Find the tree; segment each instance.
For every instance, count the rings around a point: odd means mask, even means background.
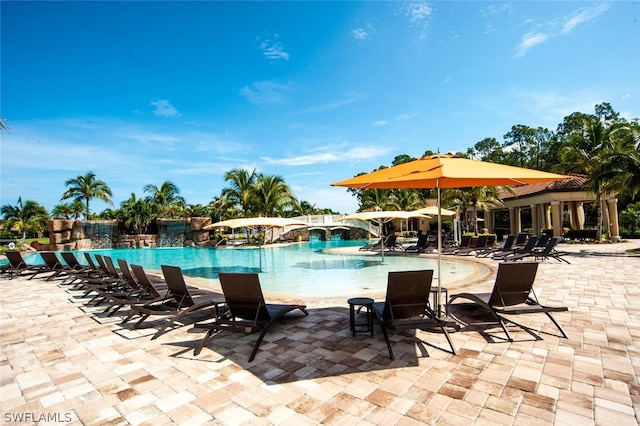
[[[222,196],[220,197],[215,197],[209,204],[212,214],[212,218],[215,222],[225,220],[231,218],[237,217],[238,213],[235,207],[235,201],[226,196]]]
[[[291,191],[289,187],[284,181],[282,177],[275,175],[271,175],[257,174],[253,193],[254,211],[267,217],[271,217],[279,215],[282,216],[286,215],[286,210],[291,211],[298,201]]]
[[[112,192],[105,182],[96,179],[96,175],[92,172],[88,172],[85,176],[80,175],[75,178],[67,180],[64,185],[69,188],[63,194],[61,200],[74,199],[75,201],[84,202],[85,206],[84,216],[86,220],[90,218],[90,211],[89,204],[91,199],[97,198],[113,206],[113,204],[111,200]]]
[[[511,130],[506,134],[504,136],[505,141],[503,145],[505,149],[505,159],[507,164],[514,165],[521,167],[528,167],[533,154],[538,150],[535,138],[536,134],[536,130],[528,126],[519,124],[512,126]]]
[[[159,208],[159,213],[161,217],[176,218],[180,216],[186,205],[185,199],[181,196],[179,188],[172,181],[164,181],[159,188],[158,186],[151,184],[144,185],[143,192],[151,194],[147,197],[147,201],[151,201],[157,204]]]
[[[475,144],[472,151],[473,159],[478,159],[482,161],[497,163],[503,162],[504,152],[499,142],[494,138],[485,138]]]
[[[129,199],[122,202],[119,214],[119,218],[127,228],[133,231],[134,234],[146,233],[147,228],[152,221],[158,217],[159,209],[159,205],[154,202],[147,199],[138,199],[134,193],[132,193]]]
[[[55,219],[77,219],[81,216],[84,209],[82,202],[74,201],[70,203],[61,203],[55,206],[54,207],[51,212],[51,216]]]
[[[388,206],[388,199],[390,190],[384,189],[365,189],[361,191],[360,210],[372,209],[387,210]]]
[[[8,204],[0,207],[0,213],[6,221],[6,228],[13,229],[22,234],[22,244],[26,239],[26,235],[28,231],[37,233],[46,230],[47,224],[49,217],[47,210],[37,202],[32,200],[27,200],[23,202],[20,196],[16,205],[14,206]]]
[[[602,203],[602,196],[605,189],[610,186],[612,176],[603,172],[607,166],[616,145],[616,134],[627,127],[627,123],[620,120],[618,115],[608,103],[595,106],[596,114],[575,113],[565,118],[564,122],[559,128],[558,132],[563,138],[563,145],[560,151],[561,165],[561,171],[565,173],[581,173],[588,176],[588,189],[596,195],[597,219],[597,225],[596,240],[600,239],[602,235],[603,210]]]
[[[458,207],[463,213],[469,208],[473,209],[471,218],[473,230],[476,235],[478,234],[477,210],[485,210],[491,207],[501,206],[502,202],[499,197],[500,193],[507,191],[513,194],[513,190],[509,187],[495,186],[496,187],[485,186],[479,187],[456,189],[446,189],[442,191],[442,205]]]
[[[254,194],[253,190],[255,182],[255,168],[252,172],[239,168],[230,170],[226,173],[224,178],[226,182],[230,182],[230,187],[224,188],[222,191],[222,197],[224,197],[228,200],[239,206],[243,216],[247,216],[250,211],[250,208]]]
[[[391,189],[387,205],[390,209],[398,211],[412,211],[422,207],[423,203],[417,192],[415,190],[407,189]],[[407,224],[409,221],[407,218]]]
[[[621,225],[629,229],[632,236],[635,235],[637,229],[640,229],[640,202],[628,205],[626,209],[620,213],[619,217]]]

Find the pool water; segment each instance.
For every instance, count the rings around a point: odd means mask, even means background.
[[[149,270],[160,270],[161,265],[172,265],[181,267],[185,275],[213,280],[217,280],[219,272],[258,272],[264,293],[280,297],[327,299],[350,297],[356,295],[384,295],[389,271],[436,269],[433,286],[437,285],[437,258],[410,256],[385,256],[382,262],[380,256],[366,253],[348,254],[325,253],[325,249],[364,245],[362,241],[344,241],[313,241],[306,243],[258,248],[177,248],[91,250],[91,254],[109,255],[114,259],[124,259],[130,264],[138,264]],[[448,282],[463,280],[477,272],[473,264],[446,258],[442,260],[442,272],[443,286]],[[28,256],[27,261],[34,264],[43,262],[40,256]],[[85,259],[82,252],[76,252],[77,257],[83,264]]]

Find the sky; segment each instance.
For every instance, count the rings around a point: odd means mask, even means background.
[[[18,198],[37,201],[49,210],[59,203],[67,180],[92,172],[112,189],[114,208],[133,194],[144,198],[143,186],[172,181],[189,204],[207,204],[227,186],[223,175],[234,167],[282,177],[299,200],[345,214],[357,211],[357,199],[332,183],[390,164],[396,155],[422,156],[426,151],[463,152],[488,136],[502,142],[512,126],[520,124],[553,130],[572,112],[594,113],[594,105],[607,102],[626,119],[640,118],[640,2],[522,1],[348,1],[223,2],[219,1],[18,2],[0,1],[0,115],[11,129],[0,135],[0,205],[16,205]],[[99,212],[110,206],[93,199],[90,210]]]

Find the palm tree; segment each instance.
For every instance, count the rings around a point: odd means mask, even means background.
[[[604,192],[617,192],[628,195],[632,200],[640,191],[640,123],[635,121],[630,123],[623,122],[617,126],[616,130],[612,135],[614,140],[611,148],[602,153],[602,161],[598,163],[591,177],[596,187],[598,187]]]
[[[256,177],[256,182],[253,190],[254,194],[253,198],[255,207],[255,211],[268,217],[285,215],[287,209],[291,210],[296,204],[297,200],[291,191],[290,187],[286,184],[281,176],[258,174]]]
[[[22,244],[26,239],[26,235],[27,231],[36,232],[41,232],[46,229],[49,216],[45,208],[35,201],[27,200],[23,203],[22,199],[20,196],[16,205],[14,206],[8,204],[0,207],[0,213],[6,221],[7,229],[15,229],[22,234]]]
[[[226,219],[233,218],[238,216],[238,212],[235,208],[235,201],[231,200],[226,195],[221,197],[215,197],[209,204],[212,214],[214,221],[221,221]]]
[[[62,195],[61,200],[71,199],[72,197],[75,201],[84,202],[85,204],[85,210],[84,215],[86,220],[90,218],[90,211],[89,204],[91,199],[96,198],[102,200],[110,205],[114,205],[111,200],[112,192],[106,183],[101,180],[96,180],[96,176],[93,172],[89,172],[83,176],[80,175],[75,178],[66,181],[65,186],[69,187]]]
[[[155,202],[143,199],[137,199],[135,194],[133,192],[129,199],[122,202],[120,210],[119,219],[123,221],[124,224],[136,234],[145,233],[148,226],[158,215],[158,206]]]
[[[51,212],[51,217],[60,219],[76,219],[80,217],[84,208],[81,202],[75,201],[69,203],[61,203],[55,206],[54,207]]]
[[[232,201],[240,207],[243,216],[247,216],[250,210],[254,194],[255,176],[255,169],[251,172],[241,168],[237,168],[229,171],[225,174],[224,178],[226,182],[230,182],[231,186],[222,190],[222,196]]]
[[[390,195],[388,199],[388,208],[399,211],[412,211],[422,207],[422,202],[418,194],[415,190],[407,189],[394,189],[390,191]],[[405,221],[409,224],[409,218]]]
[[[143,191],[150,194],[146,201],[154,201],[160,208],[160,214],[163,218],[168,215],[171,218],[178,217],[184,209],[186,205],[185,199],[181,196],[179,188],[172,181],[164,181],[160,187],[150,184],[145,185]]]
[[[618,114],[612,111],[608,104],[596,105],[596,115],[577,113],[565,118],[565,122],[561,127],[564,132],[565,141],[560,151],[561,162],[560,167],[563,173],[581,173],[588,176],[588,189],[596,195],[597,218],[597,225],[596,240],[600,239],[602,235],[603,210],[602,198],[605,188],[612,179],[612,175],[608,173],[602,173],[610,164],[612,154],[615,150],[616,137],[618,133],[628,131],[628,123],[619,119]]]
[[[499,197],[499,194],[506,191],[514,194],[513,188],[497,186],[493,187],[485,186],[483,187],[478,187],[458,189],[448,189],[442,191],[442,204],[445,205],[458,207],[464,213],[468,208],[472,208],[472,215],[471,219],[473,228],[476,235],[478,234],[477,215],[477,210],[485,210],[491,207],[501,206],[502,202]]]
[[[389,197],[390,191],[386,189],[365,189],[361,191],[361,195],[360,210],[372,209],[387,210],[388,208]]]

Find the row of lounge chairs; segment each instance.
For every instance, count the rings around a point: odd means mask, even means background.
[[[274,323],[290,312],[297,310],[308,316],[305,304],[266,304],[258,277],[255,273],[219,273],[222,294],[186,285],[180,267],[162,265],[164,283],[153,282],[141,266],[128,264],[119,258],[117,269],[110,257],[97,255],[84,254],[88,265],[81,265],[71,252],[63,252],[64,265],[54,252],[40,252],[46,264],[42,267],[29,266],[19,254],[10,256],[15,260],[21,259],[20,267],[11,263],[12,268],[31,274],[29,279],[47,271],[46,280],[59,279],[76,290],[83,291],[82,297],[92,297],[88,303],[95,305],[106,304],[105,315],[113,316],[125,306],[129,309],[121,324],[125,324],[137,317],[134,329],[138,328],[150,317],[162,316],[166,319],[151,339],[156,339],[191,313],[211,308],[212,312],[208,320],[196,323],[193,327],[207,331],[196,347],[193,355],[198,355],[215,334],[226,331],[249,333],[260,331],[260,335],[254,344],[249,357],[249,362],[253,361],[264,337]],[[388,331],[439,329],[445,337],[453,355],[457,353],[448,330],[459,330],[461,321],[455,318],[440,318],[429,303],[434,270],[389,272],[385,301],[373,304],[373,314],[382,331],[390,358],[395,359]],[[566,339],[567,335],[551,313],[567,311],[562,307],[548,307],[540,304],[533,290],[538,262],[504,262],[500,264],[492,292],[484,294],[461,293],[452,296],[448,302],[465,299],[488,312],[502,328],[508,340],[513,341],[506,326],[506,315],[545,313]]]

